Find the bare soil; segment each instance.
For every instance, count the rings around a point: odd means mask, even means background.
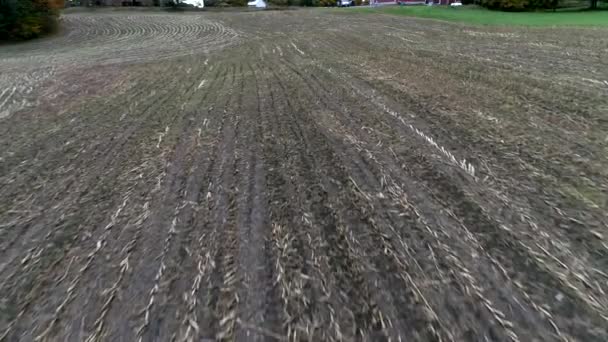
[[[0,341],[271,341],[608,341],[608,58],[608,31],[597,29],[486,28],[399,17],[363,15],[345,11],[301,10],[236,13],[85,12],[65,14],[62,35],[0,49]]]

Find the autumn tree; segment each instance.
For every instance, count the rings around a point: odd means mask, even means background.
[[[7,40],[18,40],[35,38],[52,31],[57,27],[57,22],[59,15],[59,11],[64,5],[64,0],[0,0],[0,39]]]

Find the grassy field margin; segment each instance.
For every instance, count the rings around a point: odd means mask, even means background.
[[[593,26],[608,27],[608,11],[568,11],[546,12],[504,12],[488,10],[477,6],[448,7],[446,6],[385,6],[375,8],[365,7],[361,7],[351,10],[360,13],[379,13],[393,15],[399,15],[434,19],[448,21],[459,22],[477,25],[518,26]]]

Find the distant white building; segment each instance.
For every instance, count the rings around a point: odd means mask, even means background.
[[[204,8],[204,0],[182,0],[181,3],[183,3],[191,5],[198,8]]]
[[[248,2],[248,6],[252,7],[261,8],[266,8],[266,4],[264,0],[256,0]]]

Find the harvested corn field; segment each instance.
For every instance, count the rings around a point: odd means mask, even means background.
[[[322,10],[227,13],[83,12],[63,15],[64,30],[56,37],[0,48],[0,340],[9,341],[602,341],[608,340],[608,64],[608,34],[600,29],[547,29],[474,27],[433,21]]]

